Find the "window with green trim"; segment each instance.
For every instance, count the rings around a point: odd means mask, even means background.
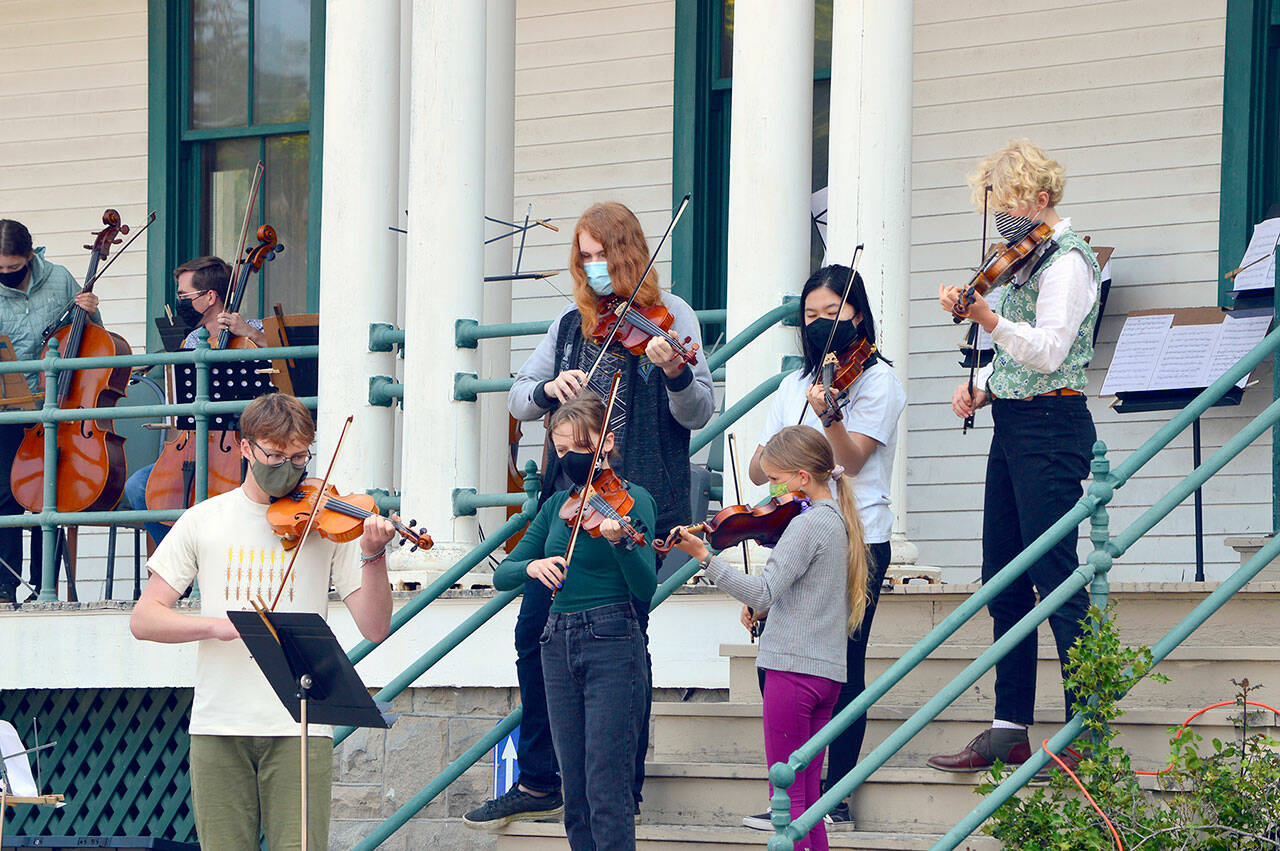
[[[166,186],[150,188],[167,210],[168,230],[160,249],[167,256],[152,263],[152,269],[175,266],[196,255],[213,254],[233,262],[256,163],[265,163],[263,182],[250,218],[249,248],[258,224],[272,224],[285,250],[250,278],[240,310],[248,316],[263,316],[279,303],[286,313],[307,312],[317,305],[319,232],[320,138],[323,60],[323,0],[200,0],[152,2],[154,28],[156,6],[162,6],[167,50],[152,52],[167,56],[167,128],[161,151],[152,139],[152,156],[164,157],[164,169],[153,164],[152,176],[164,175]],[[152,299],[171,297],[171,289],[161,292],[153,281]]]
[[[1237,265],[1247,247],[1253,225],[1280,206],[1280,0],[1227,0],[1219,241],[1219,293],[1221,305],[1231,305],[1232,282],[1223,276]]]
[[[675,198],[692,190],[697,207],[688,237],[673,239],[673,287],[699,309],[725,307],[727,284],[727,238],[731,95],[732,83],[734,0],[677,0],[676,113],[673,176]],[[812,181],[811,192],[827,186],[833,0],[815,0]],[[824,251],[816,226],[811,231],[811,257],[813,269],[821,265]]]

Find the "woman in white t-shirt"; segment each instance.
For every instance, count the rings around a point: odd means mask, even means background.
[[[776,394],[749,469],[751,480],[760,485],[768,479],[760,463],[764,445],[784,427],[802,422],[822,432],[832,447],[837,466],[835,475],[849,476],[868,551],[867,609],[861,624],[849,638],[847,649],[847,677],[833,712],[838,713],[865,689],[865,660],[868,638],[883,578],[890,559],[890,534],[893,521],[889,495],[898,424],[907,397],[889,362],[875,348],[875,327],[863,280],[856,272],[842,309],[841,298],[852,272],[847,266],[833,265],[821,268],[807,279],[801,293],[802,319],[801,342],[806,368],[783,379]],[[820,379],[820,359],[835,324],[831,350],[838,355],[866,339],[874,350],[861,373],[832,410],[828,410],[827,397]],[[829,748],[828,783],[842,777],[856,766],[865,732],[865,715],[849,727]],[[852,823],[846,802],[830,813],[836,827],[851,828]],[[744,623],[749,624],[752,616],[744,609]]]

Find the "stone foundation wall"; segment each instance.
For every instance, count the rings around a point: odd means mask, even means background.
[[[335,751],[330,850],[349,850],[421,789],[519,703],[518,688],[412,688],[393,702],[393,710],[401,715],[389,731],[357,730]],[[493,767],[492,751],[380,847],[389,851],[414,851],[437,848],[458,851],[492,851],[497,847],[494,835],[465,828],[460,816],[488,799],[492,789]],[[727,689],[654,689],[654,701],[727,700]]]

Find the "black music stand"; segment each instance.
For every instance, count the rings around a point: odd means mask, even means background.
[[[300,723],[302,851],[308,848],[308,728],[310,723],[387,729],[394,720],[373,700],[343,649],[322,616],[311,612],[228,611],[227,614],[278,697],[294,719]]]
[[[278,392],[271,379],[272,362],[268,360],[253,360],[211,365],[209,379],[209,401],[250,401],[262,395]],[[195,400],[196,377],[194,364],[176,364],[174,368],[174,403],[191,403]],[[221,414],[209,417],[209,431],[238,431],[238,414]],[[195,418],[184,416],[177,418],[176,428],[195,430]]]

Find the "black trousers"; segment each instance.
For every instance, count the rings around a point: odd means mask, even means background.
[[[11,490],[9,473],[26,429],[22,424],[0,424],[0,515],[21,514],[24,510],[16,501]],[[20,581],[10,570],[22,572],[22,529],[18,527],[0,528],[0,557],[8,568],[0,565],[0,591],[14,593]],[[39,573],[38,563],[32,563],[32,578],[37,580]],[[35,535],[39,534],[38,526]]]
[[[516,666],[523,710],[517,754],[521,786],[536,792],[551,792],[560,789],[561,780],[549,723],[540,640],[547,622],[552,600],[550,590],[536,580],[528,580],[525,586],[515,628]],[[650,601],[633,598],[632,604],[644,643],[646,686],[644,690],[644,711],[638,730],[632,791],[636,802],[641,801],[648,744],[652,694],[652,666],[647,634]],[[661,568],[660,556],[656,568]]]
[[[987,581],[1074,506],[1083,494],[1082,481],[1087,475],[1096,433],[1084,396],[1062,396],[1017,400],[996,399],[992,406],[994,428],[987,469],[984,503],[982,580]],[[1078,532],[1071,532],[994,599],[987,607],[993,620],[993,638],[998,640],[1041,599],[1053,591],[1078,567]],[[996,719],[1027,725],[1033,724],[1036,686],[1037,633],[1030,634],[996,665]],[[1083,588],[1049,618],[1061,665],[1066,666],[1067,652],[1079,634],[1090,600]],[[1067,694],[1068,718],[1073,696]]]

